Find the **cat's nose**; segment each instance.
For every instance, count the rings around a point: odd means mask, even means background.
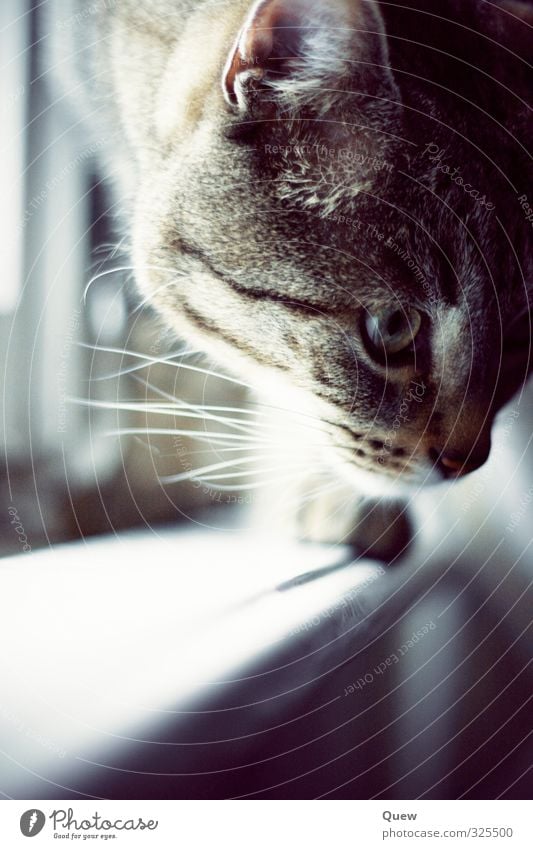
[[[490,453],[490,441],[482,446],[477,447],[469,452],[464,453],[447,448],[441,451],[433,448],[429,452],[430,458],[443,477],[448,479],[461,477],[470,473],[480,468],[486,461]]]

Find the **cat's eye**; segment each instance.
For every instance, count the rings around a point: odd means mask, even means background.
[[[407,308],[393,308],[373,313],[368,312],[365,318],[364,325],[371,353],[377,353],[380,358],[386,358],[408,352],[413,346],[414,341],[420,330],[422,321],[420,313],[416,310]]]

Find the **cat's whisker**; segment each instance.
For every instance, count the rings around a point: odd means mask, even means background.
[[[353,443],[342,443],[330,442],[327,447],[338,449],[351,451],[352,452],[357,449],[357,444]]]
[[[212,421],[232,428],[249,435],[253,435],[253,428],[237,419],[210,415],[189,405],[169,407],[162,409],[155,403],[141,404],[133,402],[119,402],[101,401],[71,397],[66,399],[71,403],[92,408],[119,411],[139,412],[151,415],[160,415],[175,418],[189,418],[204,421]],[[260,424],[254,426],[260,428]]]
[[[213,414],[217,412],[233,412],[251,415],[265,415],[258,411],[249,411],[243,408],[210,406],[192,404],[179,399],[166,402],[151,401],[147,402],[105,401],[76,398],[70,397],[68,402],[96,408],[137,412],[156,415],[171,416],[182,416],[220,422],[248,433],[252,433],[254,429],[262,431],[275,431],[279,428],[271,422],[264,422],[226,416],[218,416]],[[299,424],[292,430],[296,436],[300,428],[310,426]],[[157,391],[157,387],[153,387],[142,379],[142,383]],[[349,444],[341,447],[340,443],[337,447],[350,448]],[[166,398],[168,393],[163,393]]]
[[[238,471],[221,474],[205,476],[199,476],[197,479],[203,483],[208,484],[222,480],[239,479],[257,476],[274,471],[288,468],[284,465],[282,466],[278,465],[265,468],[259,468],[246,471],[237,470]],[[294,468],[300,468],[299,466]]]
[[[96,377],[89,378],[89,381],[93,383],[119,378],[143,369],[149,367],[146,363],[141,363],[121,369],[121,370]],[[163,357],[155,364],[163,363],[167,364],[178,357],[185,357],[192,356],[202,353],[198,350],[184,350],[182,351],[174,351]]]
[[[190,351],[174,352],[163,357],[157,357],[126,349],[120,349],[107,346],[97,346],[84,343],[79,343],[82,347],[86,347],[92,350],[124,356],[130,356],[142,361],[138,364],[122,370],[110,376],[118,377],[124,374],[132,374],[150,365],[168,365],[223,380],[253,391],[255,389],[251,385],[232,377],[201,366],[194,366],[188,363],[174,361],[177,357],[192,356],[200,352]],[[255,414],[266,416],[265,410],[271,409],[285,413],[292,417],[310,419],[315,425],[293,422],[294,428],[293,432],[297,433],[299,428],[305,427],[327,435],[329,431],[320,425],[338,426],[334,422],[330,422],[314,415],[297,410],[261,402],[254,399],[253,404],[262,409]],[[177,400],[167,393],[163,393],[143,379],[141,382],[160,394],[173,404]],[[335,443],[334,447],[352,450],[354,446],[350,444]],[[108,379],[105,376],[99,376],[95,381]],[[195,409],[199,411],[202,407],[194,405]]]
[[[253,429],[248,422],[240,422],[230,425],[228,417],[222,416],[216,416],[212,414],[206,414],[201,407],[174,398],[168,393],[155,386],[146,380],[136,375],[133,378],[161,396],[166,398],[171,403],[179,404],[178,410],[187,409],[198,413],[198,417],[202,419],[216,422],[228,426],[232,426],[236,430],[246,433],[251,434]]]
[[[122,356],[130,356],[151,364],[163,364],[170,365],[176,368],[181,368],[232,383],[243,388],[253,390],[253,386],[235,378],[209,369],[184,363],[176,363],[169,361],[165,358],[149,356],[140,352],[106,346],[93,345],[79,342],[78,345],[98,352],[116,354]]]
[[[110,250],[115,249],[116,243],[112,242],[104,242],[99,244],[95,247],[93,252],[96,254],[103,253]]]
[[[127,272],[131,275],[139,271],[139,269],[161,272],[165,272],[176,276],[177,272],[173,269],[168,268],[164,266],[146,265],[139,266],[138,263],[134,265],[124,265],[108,269],[104,269],[95,274],[88,282],[83,293],[83,302],[85,305],[88,292],[92,285],[99,280],[114,274]],[[151,295],[149,298],[145,298],[141,303],[136,306],[133,312],[137,311],[151,299]],[[170,283],[160,287],[162,289],[175,284],[175,278]],[[106,260],[101,261],[100,265],[104,265]]]
[[[263,402],[256,398],[255,398],[249,402],[258,407],[276,412],[281,412],[295,417],[309,419],[316,423],[338,427],[339,425],[324,418],[311,413],[283,406],[276,405],[269,402]],[[328,431],[323,428],[313,428],[327,434]],[[297,427],[301,426],[298,422]]]
[[[142,310],[145,306],[153,301],[155,295],[166,289],[176,285],[176,278],[188,276],[174,269],[162,267],[158,269],[158,271],[165,271],[166,273],[173,274],[173,279],[166,283],[155,287],[153,291],[137,304],[133,311],[134,314]]]
[[[138,358],[149,364],[164,364],[193,371],[233,383],[244,388],[254,391],[254,387],[250,384],[228,375],[200,366],[194,366],[184,363],[175,363],[171,361],[174,357],[179,356],[180,352],[164,357],[155,357],[139,352],[105,346],[93,345],[85,343],[77,343],[82,347],[88,348],[97,352],[108,353]],[[295,416],[309,418],[317,422],[323,421],[320,417],[291,408],[281,406],[263,402],[254,399],[253,404],[262,408],[285,412]],[[183,352],[184,356],[203,352],[199,351]],[[103,376],[93,380],[107,379]],[[121,375],[112,374],[112,378]],[[145,366],[139,366],[140,370]]]
[[[259,411],[241,407],[232,407],[212,405],[201,405],[193,405],[196,409],[217,412],[239,413],[243,415],[254,416],[263,416],[267,415]],[[162,409],[170,409],[182,403],[187,403],[176,397],[175,401],[161,402],[146,402],[146,406],[150,406],[152,403],[156,406]],[[250,425],[254,424],[253,420],[250,420]],[[261,423],[257,423],[263,426]]]
[[[185,429],[163,428],[149,428],[132,427],[128,428],[118,428],[106,432],[106,435],[111,437],[133,435],[174,436],[179,436],[188,437],[207,442],[219,440],[233,442],[239,441],[243,446],[256,445],[271,445],[270,441],[266,440],[260,440],[240,434],[231,434],[219,432],[211,432],[204,430],[197,431]]]
[[[229,485],[220,483],[212,487],[214,490],[222,492],[228,492],[249,493],[256,490],[270,488],[275,485],[278,487],[288,481],[293,481],[295,476],[292,472],[290,475],[278,476],[274,478],[252,483],[247,483],[245,487],[242,485]],[[206,482],[204,485],[208,485]]]
[[[122,252],[126,255],[131,255],[131,248],[125,248],[126,244],[129,238],[127,233],[120,241],[116,243],[110,255],[110,260],[114,259],[118,254]]]
[[[169,356],[163,357],[155,357],[139,352],[105,346],[91,345],[84,343],[77,343],[82,347],[86,347],[97,352],[117,354],[123,356],[130,356],[141,360],[146,364],[160,364],[169,365],[175,368],[202,374],[229,382],[253,392],[255,391],[255,387],[248,383],[231,376],[198,365],[194,366],[188,363],[176,363],[172,361],[174,357]],[[262,402],[254,398],[250,403],[263,409],[281,412],[300,418],[310,419],[317,424],[325,424],[338,426],[336,422],[331,422],[313,414],[292,408]],[[183,352],[183,356],[189,356],[199,352]],[[95,378],[93,380],[104,380],[106,376]],[[139,365],[137,370],[141,370],[146,365]],[[316,427],[316,429],[326,433],[325,429]],[[121,376],[118,374],[111,377]],[[175,356],[180,356],[177,352]]]
[[[219,456],[232,453],[241,454],[246,451],[249,454],[255,450],[265,452],[265,445],[258,445],[256,449],[248,444],[245,445],[225,446],[221,443],[215,445],[209,444],[205,446],[194,448],[187,446],[187,456],[207,455],[206,454]],[[166,458],[176,458],[175,451],[164,452],[158,449],[158,456]],[[149,443],[145,443],[138,437],[134,437],[149,449],[156,448]]]
[[[202,405],[189,404],[179,399],[175,399],[172,395],[155,386],[145,379],[138,376],[134,376],[135,379],[156,393],[166,398],[170,404],[179,403],[200,413],[210,408]],[[314,430],[327,435],[326,430],[297,422],[290,431],[288,427],[285,428],[285,437],[289,431],[295,436],[299,436],[302,428]],[[278,425],[257,423],[250,421],[242,424],[240,429],[248,428],[250,432],[253,427],[261,427],[270,429],[276,433],[279,429]],[[334,443],[335,447],[353,450],[353,444],[348,444]],[[219,417],[209,416],[210,419],[224,424],[229,420],[225,417]],[[320,448],[324,447],[323,443],[312,443],[306,442],[307,448]],[[256,415],[267,415],[258,410]],[[235,408],[239,413],[242,408]],[[276,443],[275,438],[271,442]]]
[[[247,456],[242,458],[235,458],[210,464],[210,465],[195,469],[190,469],[184,472],[173,475],[165,476],[160,478],[161,482],[171,484],[178,483],[186,481],[192,478],[203,479],[209,474],[223,471],[236,466],[245,465],[256,463],[262,459],[271,459],[271,455],[266,454],[262,455]]]
[[[268,438],[268,431],[277,431],[276,425],[266,422],[257,422],[250,419],[246,420],[225,416],[214,415],[212,411],[224,410],[248,413],[252,412],[238,408],[213,407],[191,404],[179,399],[175,399],[167,393],[143,379],[136,377],[142,384],[168,399],[167,403],[155,402],[129,402],[107,401],[70,397],[66,399],[71,403],[92,408],[145,413],[146,414],[197,419],[203,421],[212,421],[243,433],[265,444],[276,444],[276,438]],[[350,451],[355,447],[351,444],[332,443],[332,447]],[[311,426],[298,423],[292,431],[293,436],[298,436],[301,429]],[[306,442],[307,448],[319,448],[324,447],[322,443],[312,443]],[[210,431],[204,431],[208,436]]]
[[[119,242],[111,242],[99,244],[94,250],[94,254],[103,254],[107,252],[107,255],[104,261],[114,259],[118,253],[122,252],[126,255],[131,254],[131,248],[124,247],[129,239],[129,235],[125,234]],[[99,259],[98,262],[103,263]]]
[[[129,272],[130,274],[135,272],[135,266],[131,265],[126,265],[104,270],[94,275],[87,284],[84,290],[82,298],[84,304],[86,303],[87,295],[91,286],[97,281],[112,274],[123,272]]]
[[[217,454],[241,453],[246,451],[248,456],[253,456],[254,452],[265,452],[265,445],[258,443],[255,449],[252,444],[247,443],[246,445],[226,446],[219,445],[206,447],[195,448],[187,448],[187,454],[192,455],[196,455],[205,454],[216,449]],[[288,457],[294,460],[294,453],[287,449],[276,452],[275,457]],[[170,457],[176,455],[173,453],[169,453],[164,455]],[[269,457],[273,456],[270,452]],[[148,443],[143,444],[148,445]]]

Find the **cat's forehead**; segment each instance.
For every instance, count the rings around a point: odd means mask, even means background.
[[[319,303],[378,306],[407,299],[412,303],[421,305],[441,298],[440,279],[453,278],[453,258],[439,255],[431,237],[389,199],[394,197],[394,187],[387,188],[377,166],[365,189],[353,193],[352,199],[323,204],[320,184],[311,179],[301,185],[291,174],[286,180],[275,172],[259,181],[253,181],[253,169],[243,167],[229,174],[223,185],[209,182],[201,197],[194,187],[177,214],[165,217],[171,229],[162,242],[174,241],[176,221],[181,241],[207,256],[214,270],[247,286],[296,297],[311,296]],[[449,274],[443,275],[438,265],[450,265]],[[287,150],[279,154],[287,162]],[[329,192],[331,187],[322,188],[323,193]]]

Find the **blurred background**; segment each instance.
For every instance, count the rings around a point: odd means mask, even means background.
[[[47,37],[42,22],[48,4],[7,0],[1,4],[2,89],[1,148],[1,262],[3,277],[0,293],[0,358],[3,406],[0,434],[5,447],[0,495],[0,553],[18,552],[20,543],[6,519],[8,507],[15,506],[32,550],[46,544],[138,526],[180,522],[190,517],[220,512],[236,502],[236,495],[204,490],[199,484],[160,484],[161,477],[179,474],[222,459],[213,447],[216,440],[202,436],[192,442],[185,436],[150,435],[143,432],[153,427],[209,431],[209,424],[192,417],[178,419],[138,410],[147,401],[162,405],[178,396],[184,403],[240,405],[243,393],[232,383],[188,369],[206,364],[200,357],[180,356],[188,348],[167,332],[146,304],[139,304],[121,235],[113,228],[118,212],[98,175],[95,161],[98,143],[80,147],[79,118],[68,109],[43,68]],[[57,20],[59,28],[84,25],[77,20]],[[134,408],[117,413],[117,403],[128,404]],[[110,435],[122,429],[139,431],[119,436]],[[91,408],[72,400],[95,402]]]
[[[0,369],[2,389],[0,504],[0,556],[13,555],[2,574],[4,606],[1,627],[2,667],[0,791],[18,798],[78,795],[144,798],[255,796],[359,798],[528,797],[531,787],[531,582],[533,575],[532,396],[529,388],[501,412],[490,464],[453,487],[426,492],[411,505],[417,534],[407,557],[397,568],[356,561],[344,548],[275,547],[272,537],[243,541],[239,529],[255,490],[236,478],[219,487],[163,478],[187,476],[200,465],[223,466],[234,432],[247,433],[246,412],[236,412],[232,427],[217,420],[217,408],[241,408],[245,388],[216,375],[203,358],[167,332],[135,292],[111,200],[97,173],[94,146],[80,147],[75,119],[51,88],[40,63],[46,45],[39,22],[47,3],[3,0],[0,6],[1,87],[0,172]],[[63,542],[102,537],[86,557]],[[76,669],[83,657],[84,678],[55,675],[55,668]],[[22,672],[31,667],[41,678],[33,693]],[[192,527],[208,530],[195,544],[182,535]],[[181,399],[181,416],[169,415],[165,403]],[[411,640],[401,665],[390,658]],[[200,405],[212,407],[210,419],[201,416]],[[36,560],[34,553],[52,547],[53,551]]]

